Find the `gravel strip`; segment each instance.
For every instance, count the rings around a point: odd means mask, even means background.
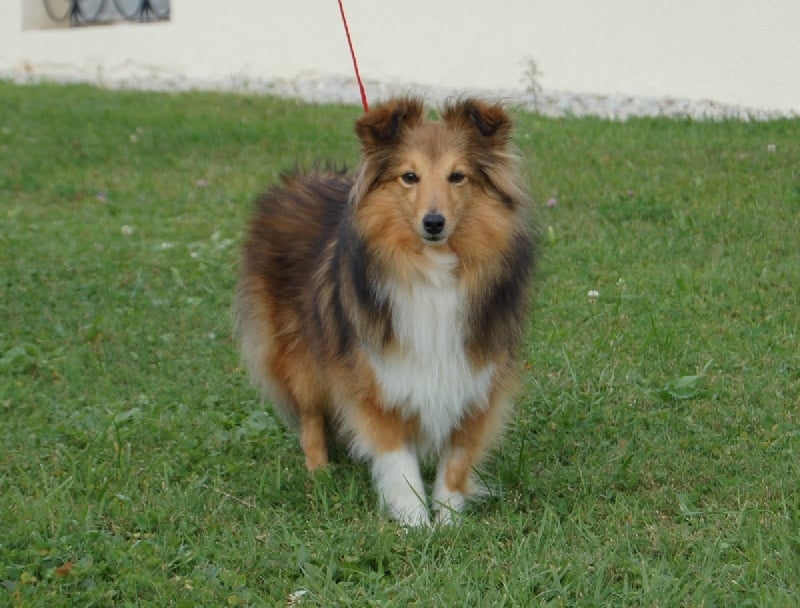
[[[373,102],[411,93],[423,96],[435,105],[449,98],[472,95],[535,111],[547,117],[590,116],[622,121],[634,117],[656,117],[689,118],[697,120],[724,120],[763,121],[784,118],[797,118],[800,113],[745,107],[702,100],[639,97],[621,94],[605,95],[558,91],[497,90],[432,87],[410,83],[391,83],[367,81],[365,85],[368,97]],[[25,83],[45,81],[68,82],[87,82],[104,87],[163,91],[216,90],[272,95],[316,104],[339,103],[360,106],[360,97],[355,79],[311,74],[292,79],[254,79],[237,76],[214,79],[191,79],[172,71],[129,62],[113,68],[98,67],[90,73],[65,64],[22,68],[9,71],[0,71],[0,78]]]
[[[499,101],[537,112],[547,117],[592,116],[622,121],[632,117],[655,117],[690,118],[698,120],[713,120],[734,119],[748,121],[763,121],[800,116],[797,112],[784,112],[722,104],[710,100],[694,101],[685,99],[636,97],[622,94],[604,95],[558,91],[545,91],[535,94],[522,90],[453,89],[406,84],[367,82],[365,85],[369,99],[379,100],[409,93],[421,94],[434,103],[440,103],[448,98],[470,95]],[[284,97],[294,98],[313,103],[341,103],[359,105],[361,101],[355,80],[340,78],[320,78],[289,81],[270,81],[254,87],[257,91]]]

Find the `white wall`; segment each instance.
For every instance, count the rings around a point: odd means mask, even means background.
[[[432,1],[344,0],[363,75],[369,80],[471,89],[524,89],[525,58],[534,58],[541,72],[540,82],[546,89],[605,94],[685,98],[784,111],[800,112],[800,0],[493,0]],[[0,0],[0,76],[36,76],[96,79],[112,82],[137,74],[200,83],[225,82],[326,75],[351,76],[351,67],[336,0],[241,0],[225,3],[209,0],[172,0],[170,22],[146,25],[132,24],[75,28],[35,29],[48,23],[40,8],[41,0]]]

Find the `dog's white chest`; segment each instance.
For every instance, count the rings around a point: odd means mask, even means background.
[[[415,284],[411,290],[395,289],[391,291],[392,315],[395,335],[400,347],[397,352],[386,355],[372,354],[372,365],[387,404],[391,407],[400,408],[405,415],[418,417],[422,434],[428,447],[438,451],[469,408],[486,408],[494,368],[493,364],[476,371],[470,363],[464,348],[465,305],[462,292],[452,271],[456,261],[452,255],[432,254],[435,264],[428,277],[429,281]]]

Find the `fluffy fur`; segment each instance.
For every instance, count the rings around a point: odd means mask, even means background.
[[[354,125],[362,146],[362,159],[355,174],[323,172],[289,176],[258,200],[245,243],[236,300],[237,324],[243,358],[253,379],[288,424],[298,431],[308,470],[328,464],[328,430],[347,443],[353,455],[369,462],[381,503],[391,516],[407,526],[430,523],[426,493],[419,467],[420,457],[439,459],[431,504],[438,520],[447,522],[476,490],[471,474],[502,430],[517,381],[518,346],[524,333],[534,256],[528,195],[510,139],[512,123],[502,107],[467,98],[451,103],[442,109],[440,121],[426,119],[421,101],[409,98],[391,101],[366,112]]]

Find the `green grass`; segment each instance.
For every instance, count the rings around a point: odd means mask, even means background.
[[[526,353],[528,372],[514,427],[485,473],[497,491],[453,528],[404,532],[377,513],[366,469],[342,458],[327,471],[309,479],[296,440],[283,430],[250,388],[238,363],[229,317],[239,244],[253,196],[284,170],[318,161],[352,165],[358,153],[351,125],[361,111],[354,107],[315,107],[265,98],[208,93],[170,94],[106,91],[80,86],[0,84],[0,606],[287,606],[290,593],[306,590],[298,606],[795,606],[800,604],[800,159],[800,121],[710,123],[653,119],[614,123],[591,118],[555,120],[519,114],[517,140],[529,162],[544,237],[536,302]]]

